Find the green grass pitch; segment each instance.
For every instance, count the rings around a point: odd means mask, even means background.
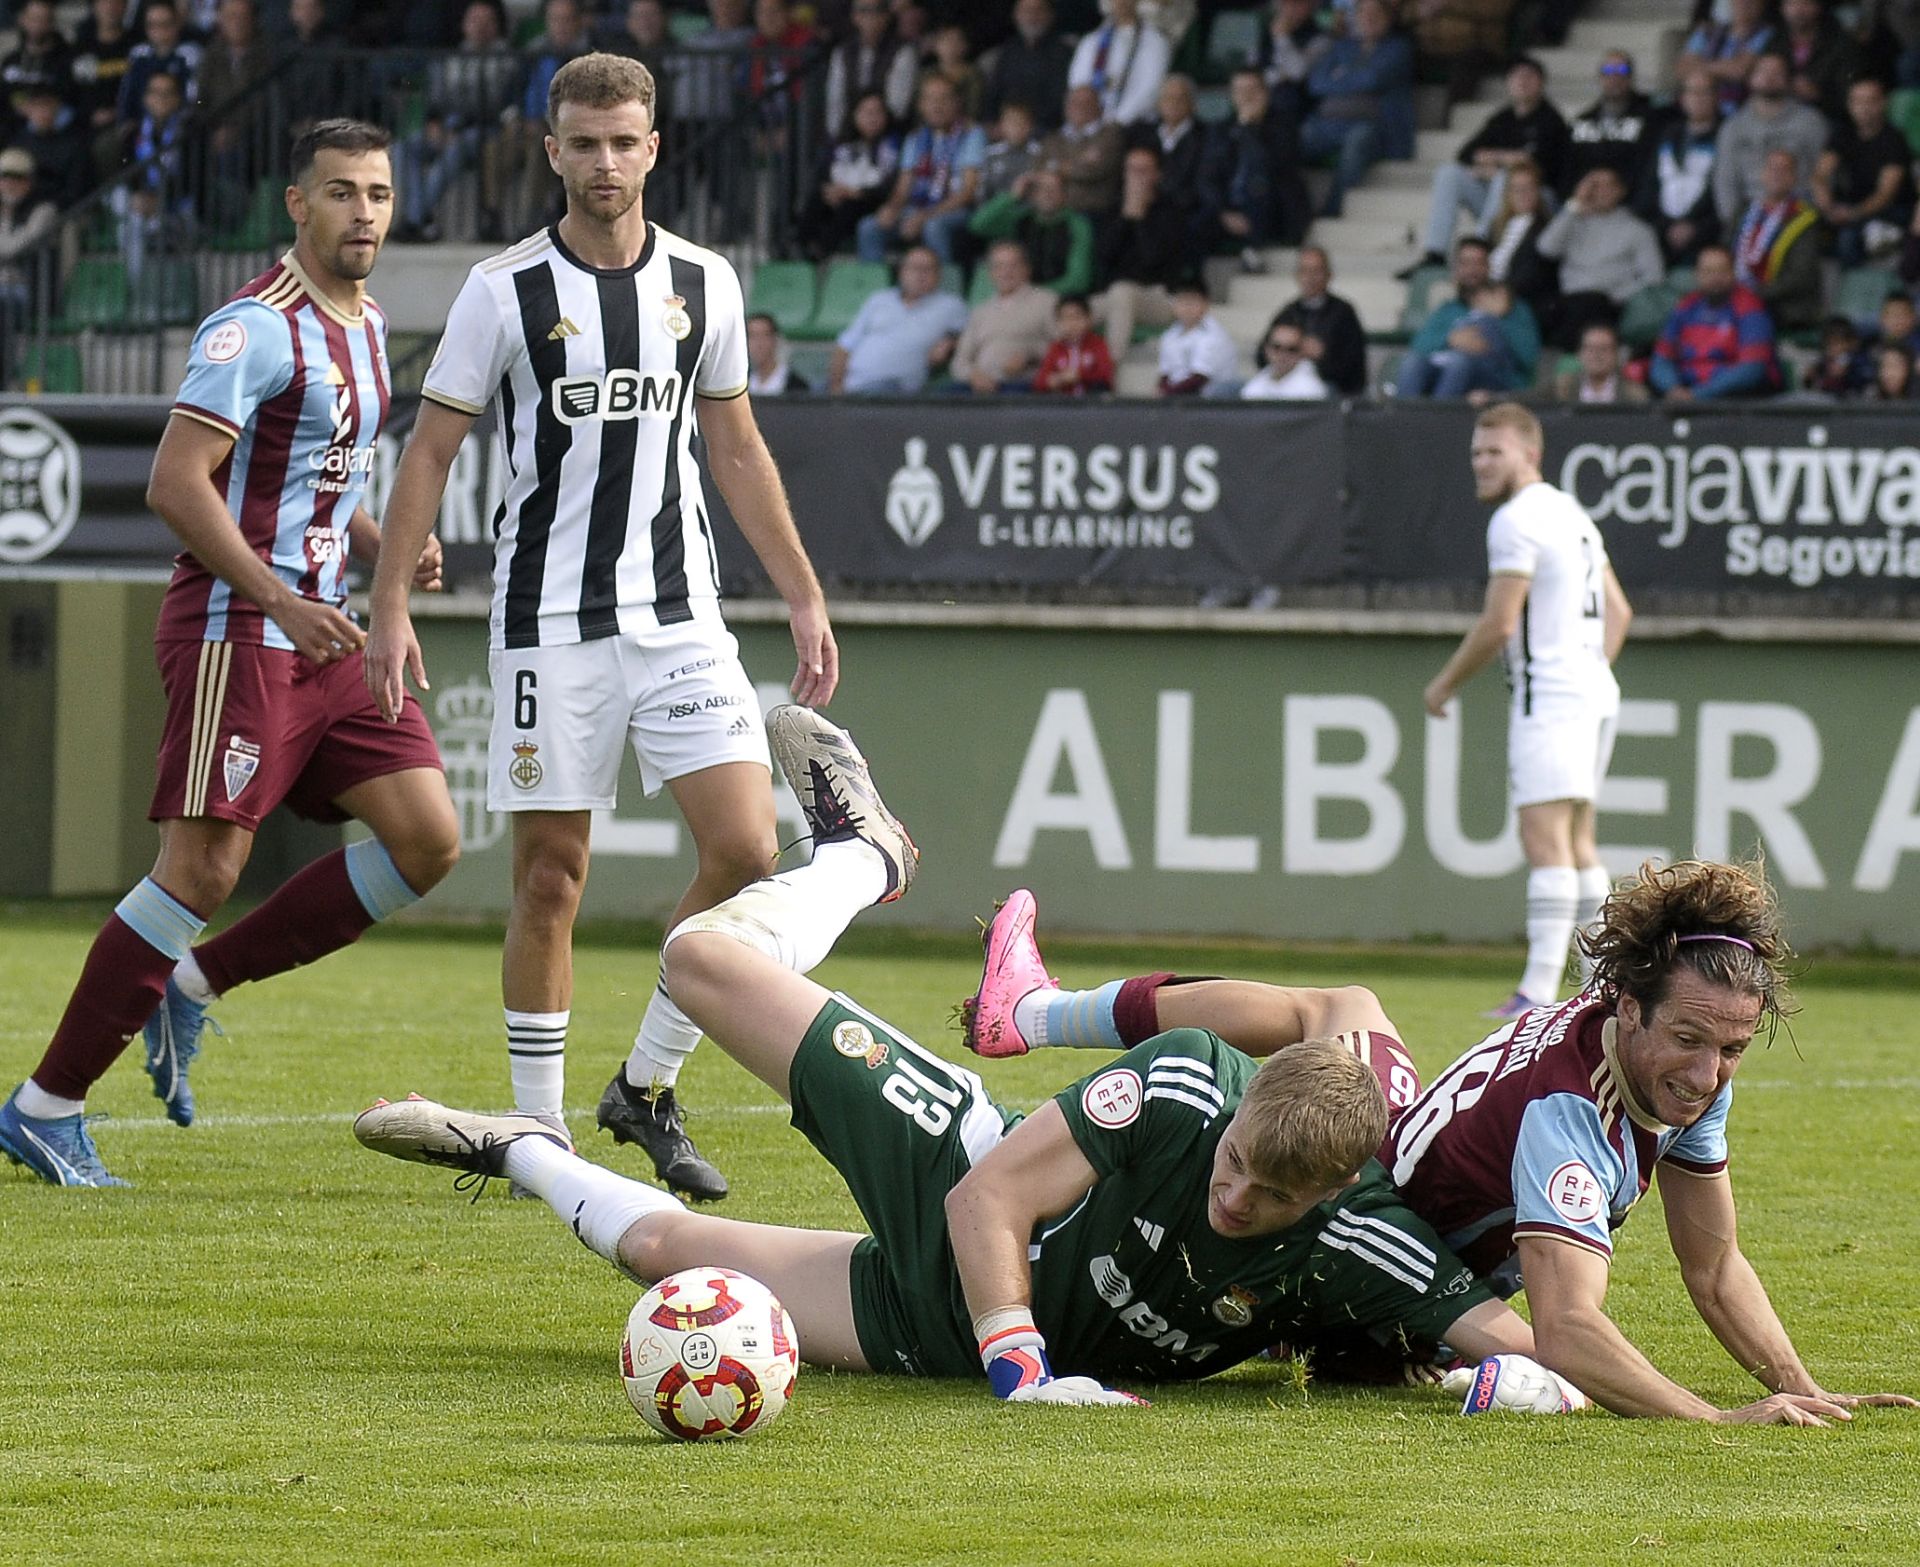
[[[442,1173],[375,1158],[350,1139],[350,1115],[379,1092],[497,1105],[506,1098],[494,935],[409,929],[231,997],[196,1076],[204,1123],[184,1132],[163,1122],[133,1050],[96,1094],[101,1149],[132,1192],[60,1193],[0,1165],[0,1564],[511,1562],[1070,1563],[1768,1563],[1920,1561],[1920,1415],[1867,1410],[1849,1429],[1791,1432],[1585,1418],[1461,1420],[1438,1394],[1300,1385],[1279,1366],[1246,1367],[1203,1384],[1157,1389],[1147,1410],[1035,1410],[996,1405],[979,1385],[804,1373],[783,1421],[752,1442],[685,1448],[657,1440],[628,1408],[614,1370],[614,1345],[636,1290],[579,1247],[540,1204],[508,1202],[501,1184],[469,1206]],[[1920,1073],[1913,1056],[1920,969],[1838,962],[1810,965],[1794,1037],[1754,1051],[1739,1080],[1731,1139],[1744,1242],[1815,1373],[1837,1390],[1920,1389]],[[1189,949],[1178,967],[1308,983],[1372,982],[1429,1075],[1481,1034],[1476,1010],[1510,989],[1513,954]],[[733,1178],[729,1215],[788,1223],[857,1226],[843,1188],[745,1073],[706,1046],[683,1080],[699,1139]],[[1757,1394],[1698,1323],[1673,1268],[1653,1196],[1624,1231],[1610,1304],[1624,1330],[1670,1373],[1725,1405]],[[11,909],[0,924],[0,1072],[11,1086],[35,1061],[82,959],[96,911]],[[977,973],[971,942],[858,939],[820,973],[930,1045],[957,1053],[946,1015]],[[568,1099],[588,1108],[623,1053],[655,972],[646,935],[611,931],[580,947]],[[1096,1063],[1067,1054],[988,1066],[993,1091],[1023,1108]],[[1166,949],[1056,945],[1049,952],[1069,983],[1164,965]],[[572,1117],[587,1153],[636,1174],[636,1150],[614,1150],[584,1108]]]

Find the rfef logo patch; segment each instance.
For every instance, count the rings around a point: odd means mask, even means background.
[[[246,329],[239,321],[230,320],[220,324],[209,333],[202,346],[204,356],[210,363],[223,364],[236,359],[244,350],[248,341]]]
[[[1604,1208],[1604,1195],[1599,1182],[1583,1162],[1569,1160],[1557,1167],[1549,1177],[1546,1186],[1548,1200],[1557,1214],[1571,1223],[1579,1224],[1590,1222],[1599,1216]]]
[[[1092,1079],[1082,1091],[1082,1110],[1089,1120],[1105,1129],[1119,1129],[1131,1124],[1141,1113],[1144,1098],[1141,1080],[1138,1074],[1127,1068],[1114,1068]]]

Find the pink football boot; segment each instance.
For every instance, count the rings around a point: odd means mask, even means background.
[[[982,981],[975,995],[960,1004],[964,1043],[968,1049],[983,1057],[1000,1058],[1024,1055],[1030,1047],[1015,1024],[1015,1005],[1036,990],[1060,987],[1047,973],[1035,937],[1037,906],[1032,892],[1018,888],[1007,897],[983,932],[985,959]]]

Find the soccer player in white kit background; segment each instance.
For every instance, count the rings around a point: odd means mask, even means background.
[[[1538,418],[1518,404],[1502,403],[1485,409],[1475,424],[1471,454],[1477,497],[1498,506],[1488,526],[1489,582],[1481,615],[1423,694],[1428,713],[1442,717],[1457,690],[1503,651],[1512,695],[1508,745],[1510,791],[1529,868],[1526,897],[1527,964],[1516,993],[1488,1016],[1511,1017],[1533,1006],[1558,999],[1573,932],[1595,919],[1610,887],[1595,842],[1595,800],[1610,757],[1620,699],[1612,665],[1625,641],[1632,611],[1595,525],[1575,499],[1541,478],[1544,438]]]

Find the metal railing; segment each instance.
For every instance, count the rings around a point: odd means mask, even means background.
[[[63,214],[53,239],[0,274],[0,373],[11,390],[131,395],[173,392],[197,321],[264,269],[293,239],[285,208],[286,154],[294,135],[316,116],[349,115],[381,123],[395,132],[396,241],[506,243],[560,213],[563,193],[546,160],[538,123],[524,115],[528,55],[477,56],[456,51],[329,50],[288,55],[242,94],[188,118],[181,130]],[[659,83],[662,154],[646,190],[648,216],[747,262],[783,249],[823,146],[824,55],[813,53],[756,97],[747,92],[749,52],[695,47],[666,50],[650,62]]]

